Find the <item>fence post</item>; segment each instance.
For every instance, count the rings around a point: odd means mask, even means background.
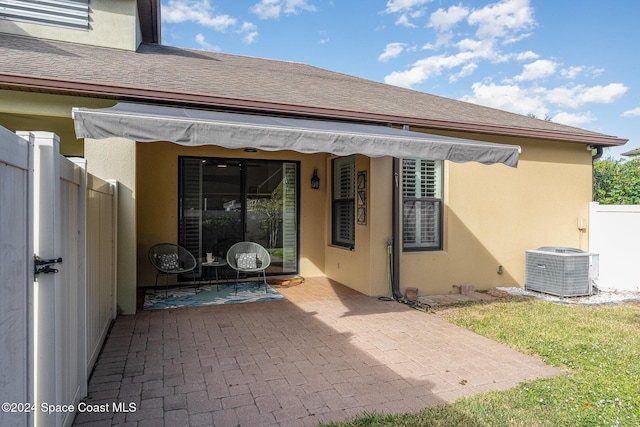
[[[79,330],[78,357],[84,368],[88,363],[87,340],[87,321],[88,317],[87,308],[87,215],[87,175],[86,160],[82,158],[71,158],[70,160],[80,169],[80,173],[78,203],[78,224],[79,228],[78,245],[78,271],[79,289],[78,300],[80,305],[79,311],[83,320],[79,324]],[[86,369],[81,369],[79,381],[80,391],[80,397],[83,398],[87,395],[88,375]]]
[[[45,132],[33,132],[34,147],[34,251],[41,259],[53,259],[59,257],[61,252],[61,237],[58,225],[60,213],[60,174],[58,158],[59,154],[59,136]],[[35,404],[39,410],[41,403],[57,404],[57,382],[56,321],[56,307],[60,306],[56,287],[60,285],[55,274],[39,274],[34,281],[34,364]],[[35,410],[35,426],[55,426],[57,415]]]
[[[117,179],[108,179],[107,182],[111,184],[113,188],[113,210],[112,214],[113,226],[113,248],[112,246],[114,263],[113,270],[113,281],[112,285],[113,293],[112,316],[114,320],[117,316],[117,307],[118,295],[117,291],[118,287],[118,229],[119,208],[118,203],[119,198],[118,183]]]

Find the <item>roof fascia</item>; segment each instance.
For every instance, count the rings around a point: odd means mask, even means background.
[[[96,96],[129,101],[147,102],[151,101],[193,106],[225,108],[264,113],[277,113],[298,116],[362,121],[377,123],[417,126],[427,129],[468,132],[482,134],[522,137],[563,141],[603,146],[622,146],[629,140],[612,136],[597,134],[584,134],[474,123],[431,119],[327,108],[295,104],[280,103],[258,100],[227,97],[167,90],[148,89],[118,85],[109,85],[92,82],[81,82],[69,80],[38,77],[11,73],[0,73],[0,87],[16,90],[24,89],[55,93]]]

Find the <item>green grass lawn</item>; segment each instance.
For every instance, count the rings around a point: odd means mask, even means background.
[[[440,309],[436,315],[525,353],[538,356],[548,363],[567,371],[567,375],[522,383],[515,388],[504,391],[486,393],[458,400],[451,404],[427,408],[416,414],[389,415],[365,414],[348,422],[325,424],[331,426],[597,426],[640,426],[640,304],[591,307],[562,305],[536,300],[512,298],[498,302],[470,305]]]

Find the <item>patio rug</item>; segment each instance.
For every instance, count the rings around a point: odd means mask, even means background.
[[[220,285],[219,288],[215,285],[204,285],[200,287],[197,293],[193,286],[185,287],[169,288],[166,299],[165,297],[165,288],[151,289],[147,289],[145,293],[144,310],[151,310],[172,308],[206,306],[210,305],[244,303],[281,300],[285,300],[285,297],[268,285],[266,293],[263,283],[259,288],[255,282],[238,283],[237,296],[233,285]]]

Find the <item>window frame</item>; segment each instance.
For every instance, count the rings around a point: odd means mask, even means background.
[[[301,195],[300,178],[301,162],[294,160],[238,158],[232,158],[209,156],[186,156],[178,155],[178,174],[177,178],[178,186],[177,196],[178,200],[177,229],[178,243],[186,247],[184,240],[186,238],[184,212],[185,190],[184,171],[186,162],[194,162],[201,165],[204,160],[211,165],[223,161],[229,166],[236,165],[239,169],[238,183],[239,187],[241,241],[247,237],[248,203],[251,198],[251,194],[247,185],[248,176],[250,172],[249,163],[278,164],[285,166],[290,165],[295,168],[294,183],[288,190],[296,192],[289,200],[294,206],[295,212],[286,216],[292,221],[296,240],[288,246],[294,258],[289,260],[284,259],[282,271],[266,272],[267,276],[299,274],[300,270],[300,241]],[[203,257],[208,248],[203,245],[202,240],[203,227],[201,217],[198,226],[199,240],[198,247],[199,255],[194,254],[195,258]],[[203,177],[202,172],[199,178],[201,185]],[[203,188],[199,188],[201,198],[203,193]],[[202,206],[202,199],[197,204]],[[286,215],[283,211],[283,220]],[[227,255],[223,252],[222,257]]]
[[[356,204],[356,190],[355,155],[339,157],[331,159],[331,174],[332,178],[331,189],[331,244],[334,246],[355,250]],[[350,217],[347,233],[351,235],[346,239],[340,236],[341,225],[345,210]],[[343,167],[342,163],[346,167],[351,169],[350,173],[350,177],[346,178],[349,182],[345,182],[345,176],[341,174],[338,168]],[[344,189],[350,187],[350,191],[345,194]]]
[[[424,160],[412,158],[402,159],[402,183],[403,187],[401,193],[402,201],[402,247],[404,252],[426,252],[443,251],[444,245],[444,161],[440,160]],[[436,216],[435,221],[437,229],[434,234],[436,241],[435,245],[428,242],[409,243],[406,238],[407,220],[407,216],[409,213],[408,205],[414,205],[413,213],[415,216],[415,204],[420,203],[429,203],[436,206],[434,210]],[[427,162],[434,164],[434,174],[433,178],[436,182],[434,186],[436,188],[431,196],[424,196],[416,195],[410,196],[406,194],[407,170],[407,162],[409,161],[420,163]],[[418,224],[416,220],[413,225],[413,236],[419,236]]]

